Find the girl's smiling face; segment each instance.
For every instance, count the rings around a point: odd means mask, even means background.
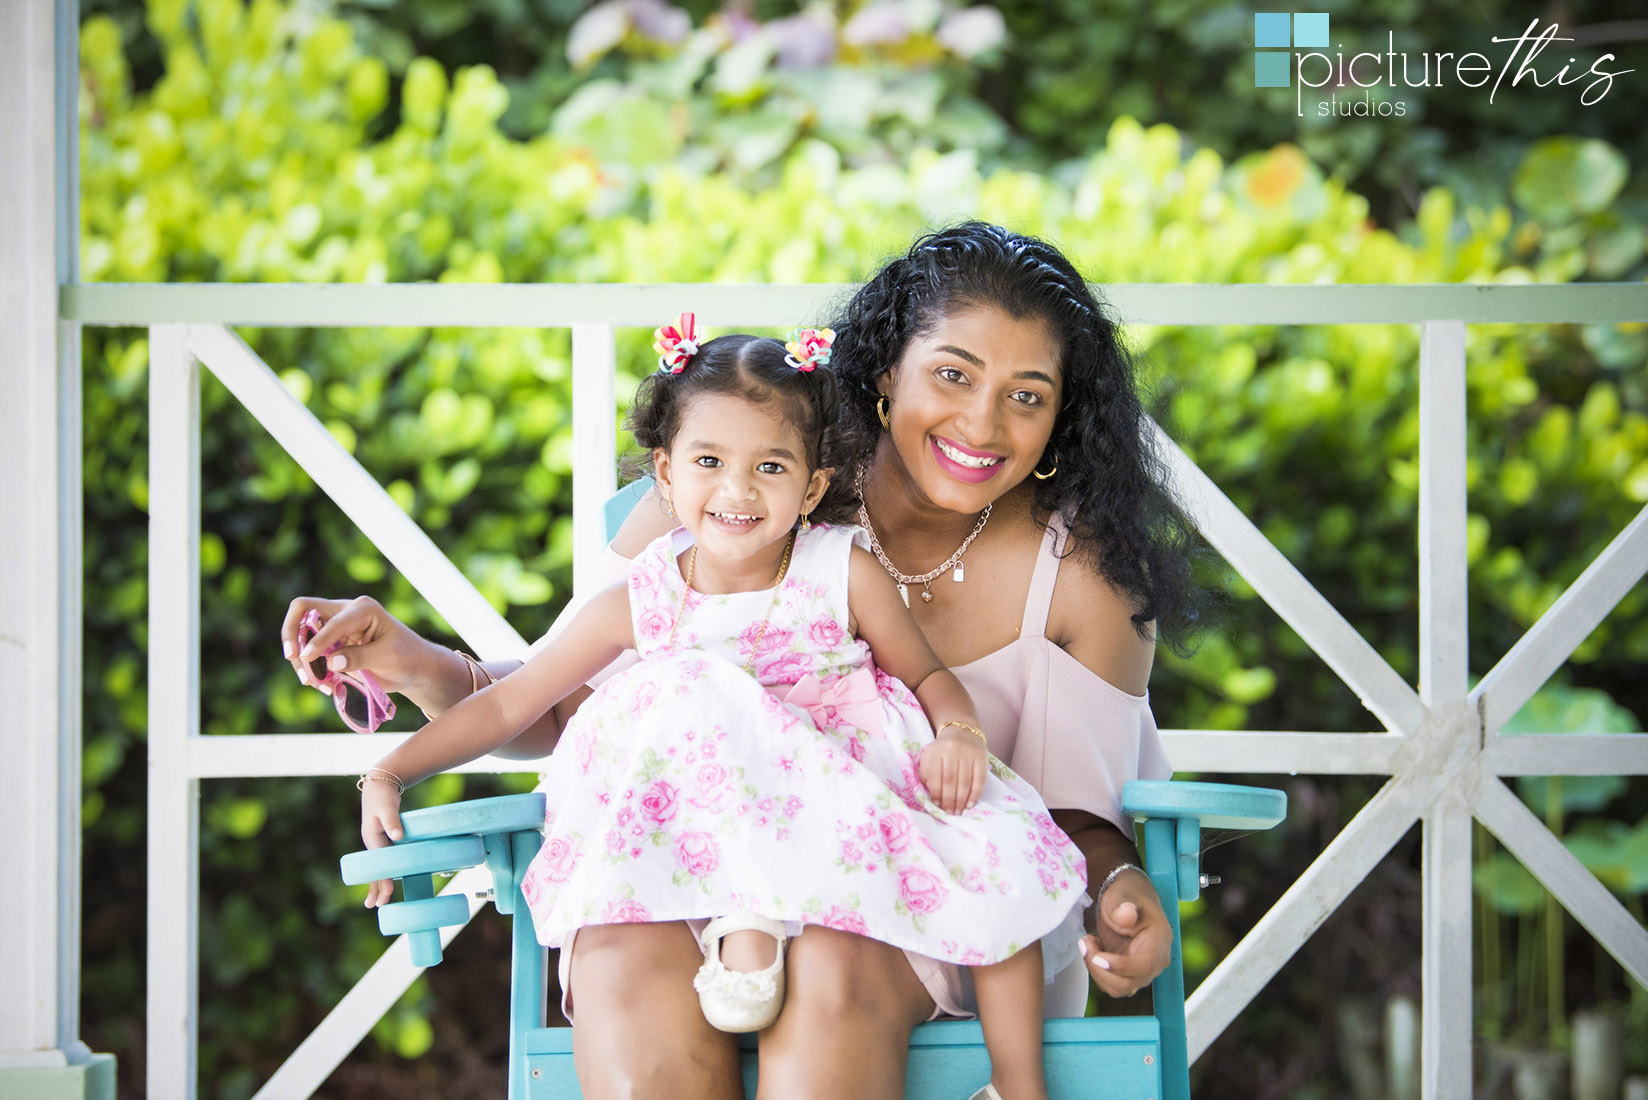
[[[888,433],[914,487],[932,504],[958,513],[976,513],[1026,479],[1041,459],[1051,437],[1062,394],[1061,353],[1052,328],[1039,317],[1018,318],[992,306],[970,306],[947,313],[927,332],[911,339],[899,363],[881,377],[877,388],[890,399]]]
[[[654,449],[654,468],[661,491],[672,503],[680,522],[698,539],[700,568],[751,574],[756,585],[767,583],[778,564],[785,541],[800,515],[814,509],[830,481],[828,469],[809,470],[804,440],[788,418],[785,399],[776,396],[761,404],[733,394],[709,392],[692,397],[682,410],[678,429],[668,448]]]

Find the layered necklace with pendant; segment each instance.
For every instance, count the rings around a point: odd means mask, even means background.
[[[858,511],[858,521],[867,533],[872,552],[884,569],[897,583],[898,591],[906,606],[910,604],[909,585],[919,584],[923,586],[921,600],[929,603],[934,599],[930,583],[945,572],[953,569],[953,581],[960,584],[964,579],[963,555],[974,540],[984,529],[993,508],[993,502],[987,504],[973,528],[954,552],[939,567],[920,575],[907,575],[898,570],[888,558],[871,523],[864,499],[864,467],[860,467],[855,477],[854,488],[861,502]]]

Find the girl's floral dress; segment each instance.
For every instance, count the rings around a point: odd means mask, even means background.
[[[944,961],[967,965],[997,962],[1042,937],[1048,975],[1074,957],[1085,884],[1084,860],[1031,787],[995,758],[979,804],[963,814],[948,815],[929,798],[917,774],[918,753],[934,736],[921,706],[904,684],[874,668],[867,645],[846,633],[849,556],[860,528],[816,525],[799,535],[751,675],[743,670],[774,590],[708,596],[686,588],[676,560],[693,542],[684,528],[653,542],[635,561],[628,583],[639,663],[601,684],[568,725],[543,775],[549,804],[544,843],[522,883],[541,943],[559,947],[582,925],[708,918],[744,910],[787,923],[792,933],[811,923],[846,930]]]

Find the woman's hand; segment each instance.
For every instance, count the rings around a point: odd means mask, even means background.
[[[964,729],[952,726],[940,730],[935,739],[922,750],[918,763],[918,774],[930,797],[947,813],[958,813],[973,807],[981,794],[988,771],[988,753],[981,738]]]
[[[362,783],[361,828],[362,839],[368,849],[384,848],[401,839],[404,835],[399,813],[401,795],[395,784],[376,779],[368,779]],[[365,908],[373,908],[393,900],[394,885],[392,880],[374,880],[369,886],[365,901]]]
[[[429,697],[431,682],[440,674],[439,654],[451,652],[430,644],[390,614],[372,597],[362,596],[348,601],[301,597],[291,600],[281,631],[283,653],[292,665],[302,683],[315,687],[315,677],[308,662],[324,659],[330,669],[369,670],[387,691],[403,694],[422,706],[423,697]],[[298,626],[310,609],[318,611],[323,625],[302,652],[298,652]]]
[[[1096,933],[1082,938],[1080,949],[1092,979],[1102,992],[1112,997],[1129,997],[1149,985],[1169,964],[1171,957],[1171,928],[1154,887],[1143,871],[1128,868],[1115,877],[1099,898],[1095,920]]]

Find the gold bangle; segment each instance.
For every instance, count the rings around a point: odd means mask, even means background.
[[[956,726],[978,737],[988,751],[988,739],[984,732],[977,727],[963,721],[951,719],[944,722],[935,730],[935,738],[949,726]]]
[[[481,687],[480,678],[484,676],[488,686],[495,682],[491,674],[473,657],[461,650],[453,650],[465,663],[470,675],[471,687],[470,694],[472,695],[479,691]]]
[[[357,790],[364,791],[365,785],[368,781],[379,781],[393,784],[396,788],[397,794],[403,794],[406,788],[405,783],[394,773],[382,768],[374,767],[362,773],[357,782]]]

